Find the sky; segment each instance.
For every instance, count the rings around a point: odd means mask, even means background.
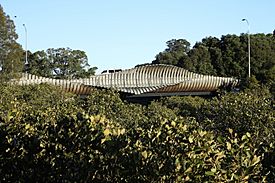
[[[249,28],[251,34],[262,33],[272,33],[275,28],[275,0],[232,0],[228,1],[222,0],[151,0],[62,0],[0,0],[0,3],[6,14],[10,16],[14,21],[16,27],[16,31],[19,37],[18,41],[24,48],[27,40],[27,48],[32,52],[46,50],[49,48],[70,48],[76,50],[82,50],[87,54],[89,65],[98,67],[97,73],[107,69],[129,69],[139,64],[148,63],[152,62],[158,53],[164,51],[167,47],[166,42],[172,39],[185,39],[193,45],[206,37],[210,36],[220,38],[222,35],[233,34],[239,35],[247,32]],[[249,27],[246,22],[242,22],[243,17],[249,21]],[[27,32],[27,39],[25,30],[22,24],[25,24]]]

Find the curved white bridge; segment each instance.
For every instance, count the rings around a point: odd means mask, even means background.
[[[90,94],[94,88],[112,88],[120,92],[137,95],[152,93],[166,93],[189,92],[210,92],[215,91],[222,86],[230,86],[234,87],[238,84],[239,80],[231,77],[221,77],[197,74],[175,66],[169,65],[146,65],[113,73],[103,74],[92,76],[88,78],[67,80],[61,79],[54,79],[36,76],[29,74],[23,74],[22,77],[14,82],[21,85],[47,83],[60,86],[63,90],[74,93],[84,95]]]

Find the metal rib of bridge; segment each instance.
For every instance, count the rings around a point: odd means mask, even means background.
[[[113,73],[96,75],[88,78],[67,80],[61,79],[54,79],[36,76],[29,74],[23,74],[22,77],[15,82],[22,85],[31,84],[47,83],[59,86],[66,91],[84,95],[92,92],[92,88],[112,88],[118,91],[136,95],[146,93],[161,93],[166,92],[170,93],[179,92],[190,92],[211,91],[215,91],[221,86],[231,85],[235,87],[238,83],[237,79],[230,77],[221,77],[197,74],[176,66],[168,65],[146,65]]]

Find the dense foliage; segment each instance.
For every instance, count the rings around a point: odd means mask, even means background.
[[[271,106],[267,95],[259,96],[256,102],[249,93],[229,94],[211,101],[199,98],[169,98],[160,102],[153,102],[147,106],[124,103],[117,94],[111,91],[104,91],[96,90],[86,98],[81,98],[61,91],[57,88],[46,85],[24,86],[9,86],[1,85],[0,116],[0,166],[1,182],[31,182],[35,181],[44,182],[183,182],[257,182],[274,180],[274,160],[273,134],[274,118],[274,110]],[[267,137],[261,141],[262,136],[258,133],[264,129],[270,130],[263,134]],[[241,122],[251,126],[244,126],[241,130],[235,126]],[[254,121],[246,120],[253,114]],[[221,127],[221,120],[226,121]],[[247,114],[242,113],[248,109]],[[222,105],[224,110],[219,109]],[[184,104],[184,108],[180,103]],[[202,113],[198,112],[202,109]]]
[[[240,135],[242,135],[248,132],[259,136],[258,138],[262,143],[264,140],[271,142],[270,140],[275,138],[274,107],[274,100],[267,89],[261,88],[257,88],[259,89],[247,90],[237,93],[228,93],[225,95],[221,95],[208,100],[198,97],[174,97],[162,99],[160,103],[165,106],[173,110],[177,115],[185,117],[194,117],[204,128],[215,132],[221,135],[225,135],[230,127],[232,129]]]
[[[73,50],[69,48],[61,48],[55,49],[51,48],[44,51],[39,51],[32,53],[30,53],[28,58],[29,62],[25,69],[25,71],[31,74],[52,78],[66,79],[79,78],[83,78],[88,77],[95,74],[96,67],[90,67],[88,63],[88,59],[85,52],[80,50]]]

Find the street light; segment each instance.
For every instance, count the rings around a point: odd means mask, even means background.
[[[242,19],[243,22],[244,20],[247,24],[248,28],[247,35],[248,33],[248,77],[250,78],[251,73],[250,70],[250,27],[249,23],[247,19]]]
[[[25,64],[28,64],[27,51],[27,29],[25,24],[23,24],[25,31]]]

